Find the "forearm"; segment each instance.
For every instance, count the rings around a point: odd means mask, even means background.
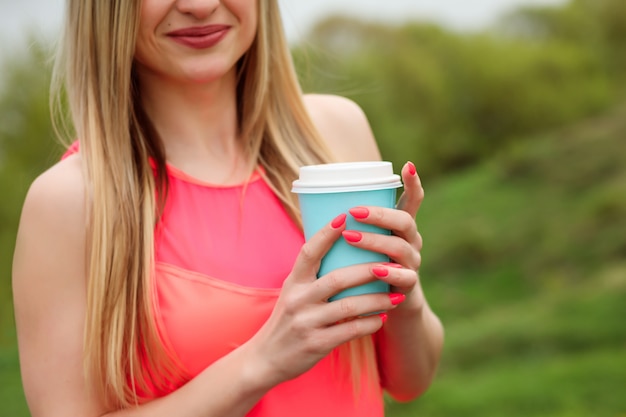
[[[377,335],[379,362],[382,384],[392,397],[401,401],[408,401],[417,397],[427,390],[435,375],[442,351],[444,334],[442,325],[439,319],[432,311],[425,301],[418,302],[408,297],[405,302],[390,314],[387,322]]]
[[[137,407],[106,414],[106,417],[141,417],[145,416],[156,417],[168,417],[172,416],[183,417],[241,417],[246,415],[274,384],[263,376],[261,370],[250,349],[244,345],[210,366],[181,388],[166,396]]]

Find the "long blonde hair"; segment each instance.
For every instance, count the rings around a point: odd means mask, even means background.
[[[87,276],[88,280],[87,309],[84,342],[85,367],[89,380],[94,382],[95,394],[102,397],[110,407],[123,408],[138,404],[141,394],[166,388],[170,382],[187,379],[170,349],[160,337],[155,318],[152,280],[154,276],[154,231],[167,190],[164,151],[151,123],[141,108],[134,64],[134,51],[142,0],[67,0],[65,31],[57,58],[53,87],[53,112],[62,113],[62,98],[67,95],[73,132],[80,140],[80,152],[87,184],[88,208]],[[299,210],[290,189],[299,166],[333,161],[333,157],[308,116],[282,27],[277,0],[260,0],[258,32],[253,45],[239,63],[239,79],[237,89],[239,128],[245,141],[247,158],[263,167],[268,182],[295,221],[299,223]]]

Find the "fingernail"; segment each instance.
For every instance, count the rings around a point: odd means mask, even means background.
[[[391,300],[392,305],[396,306],[402,303],[406,298],[407,297],[403,294],[399,293],[391,293],[393,294],[389,294],[390,302]]]
[[[331,226],[335,229],[337,229],[341,227],[345,222],[347,218],[347,214],[343,213],[338,216],[331,222]]]
[[[379,314],[379,315],[381,319],[383,324],[387,321],[388,317],[388,314],[384,313],[383,313]]]
[[[389,271],[387,268],[380,266],[378,267],[374,267],[372,271],[377,277],[382,278],[386,277],[389,275]]]
[[[413,163],[409,161],[408,163],[409,171],[410,175],[415,176],[417,172],[415,165]]]
[[[362,235],[360,232],[354,231],[345,231],[341,233],[346,241],[353,243],[357,243],[361,241],[362,239]]]
[[[349,210],[349,211],[352,216],[357,219],[364,219],[368,217],[370,213],[368,209],[363,207],[356,207]]]
[[[385,263],[383,264],[389,267],[400,269],[405,268],[401,265],[396,263]]]

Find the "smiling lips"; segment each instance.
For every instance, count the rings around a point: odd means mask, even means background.
[[[226,25],[208,25],[210,26],[197,27],[193,27],[181,29],[167,33],[167,35],[174,41],[186,46],[196,49],[205,49],[213,47],[223,39],[230,30],[230,26]]]

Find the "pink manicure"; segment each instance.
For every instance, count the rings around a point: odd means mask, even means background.
[[[417,172],[415,165],[411,162],[408,162],[409,171],[410,175],[415,176]]]
[[[363,207],[356,207],[349,210],[350,214],[356,219],[365,219],[368,217],[370,213],[368,209]]]
[[[372,270],[374,274],[375,275],[380,278],[383,278],[388,276],[389,275],[389,271],[387,268],[380,266],[378,267],[374,267]]]
[[[357,243],[361,241],[362,239],[362,235],[360,232],[354,231],[343,231],[342,234],[345,240],[351,243]]]
[[[335,229],[337,229],[341,227],[345,222],[347,218],[347,214],[343,213],[338,216],[331,222],[331,226]]]
[[[381,319],[383,324],[387,321],[388,317],[389,316],[385,313],[383,313],[379,314],[379,315]]]
[[[389,294],[390,302],[391,300],[392,305],[396,306],[402,303],[406,298],[407,297],[403,294],[399,293],[391,293],[393,294]]]

